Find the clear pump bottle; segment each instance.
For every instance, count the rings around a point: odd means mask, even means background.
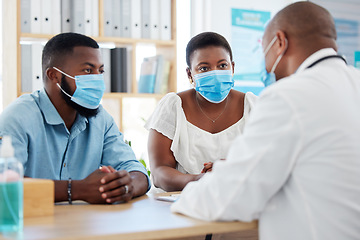
[[[10,136],[4,136],[2,140],[0,151],[0,232],[4,232],[21,231],[23,227],[23,167],[21,163],[14,157],[14,150],[12,145]]]

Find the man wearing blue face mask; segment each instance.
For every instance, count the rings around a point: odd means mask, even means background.
[[[345,59],[337,53],[335,21],[327,10],[313,3],[301,1],[288,6],[276,14],[267,27],[263,37],[263,46],[267,72],[275,77],[276,81],[262,92],[247,124],[244,129],[244,134],[234,140],[225,161],[221,161],[214,164],[212,173],[203,177],[197,182],[189,183],[183,190],[179,200],[173,204],[171,210],[202,219],[228,221],[236,220],[245,221],[259,220],[260,240],[315,240],[319,239],[334,240],[352,240],[359,239],[360,233],[360,105],[360,71],[346,64]]]
[[[0,118],[0,136],[8,135],[12,136],[16,157],[23,163],[25,176],[35,178],[53,179],[55,183],[55,202],[64,201],[83,200],[90,203],[112,203],[120,201],[128,201],[134,197],[145,194],[150,187],[150,183],[145,168],[136,159],[132,150],[123,140],[122,136],[112,118],[103,108],[100,104],[104,91],[103,65],[98,44],[92,39],[83,35],[74,33],[62,33],[49,40],[43,50],[42,61],[44,89],[22,96],[5,109]]]

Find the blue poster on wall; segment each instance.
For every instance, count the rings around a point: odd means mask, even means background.
[[[250,91],[257,95],[263,90],[264,86],[260,79],[261,64],[262,58],[262,50],[261,41],[266,25],[270,19],[272,13],[268,12],[251,10],[237,9],[231,9],[232,13],[231,42],[235,64],[235,73],[234,75],[235,85],[234,89],[244,92]]]
[[[338,53],[345,56],[346,60],[347,60],[348,64],[353,65],[355,65],[354,59],[355,61],[356,59],[355,51],[359,50],[360,35],[359,32],[359,21],[355,20],[343,19],[339,19],[335,18],[335,24],[337,33],[337,37]]]
[[[360,69],[360,51],[355,51],[354,56],[354,65],[355,67]]]

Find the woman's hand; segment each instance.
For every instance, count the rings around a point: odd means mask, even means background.
[[[202,173],[210,172],[212,171],[213,163],[214,162],[206,162],[205,164],[204,162],[204,167],[201,172]],[[219,159],[222,160],[226,160],[224,159]]]
[[[212,170],[213,162],[206,162],[205,164],[204,162],[204,167],[201,172],[202,173],[211,172]]]

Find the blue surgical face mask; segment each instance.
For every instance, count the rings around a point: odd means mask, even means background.
[[[94,109],[98,108],[103,95],[105,90],[104,78],[103,74],[90,74],[80,75],[73,77],[67,74],[55,67],[53,68],[66,76],[75,80],[76,88],[75,92],[72,96],[63,90],[58,82],[57,85],[61,90],[64,94],[71,98],[72,101],[83,107],[90,109]]]
[[[232,75],[232,70],[214,70],[212,71],[206,72],[194,75],[195,84],[195,90],[208,101],[214,103],[219,103],[223,101],[228,95],[231,89],[234,85],[234,81]]]
[[[276,35],[265,49],[263,59],[262,64],[261,81],[264,83],[265,87],[266,87],[276,82],[276,76],[274,72],[278,64],[282,58],[284,54],[287,49],[287,45],[285,51],[281,54],[279,55],[271,69],[270,73],[266,71],[265,58],[267,54],[276,41],[277,40],[277,36]],[[285,39],[286,41],[286,45],[287,43],[287,39]]]

